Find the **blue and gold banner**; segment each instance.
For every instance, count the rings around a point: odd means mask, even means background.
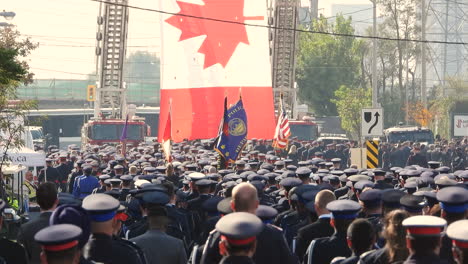
[[[217,142],[214,149],[227,161],[231,162],[235,162],[247,142],[247,116],[242,102],[242,98],[228,109],[227,106],[227,98],[225,98],[224,107],[224,114],[223,119],[222,126],[219,131]]]

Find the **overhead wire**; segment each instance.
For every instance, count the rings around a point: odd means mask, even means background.
[[[396,38],[387,37],[371,36],[362,35],[354,34],[348,34],[332,32],[314,31],[294,28],[280,27],[265,25],[261,25],[242,22],[205,17],[186,14],[181,13],[177,13],[154,9],[141,7],[125,4],[116,3],[110,2],[103,0],[91,0],[89,1],[97,2],[130,8],[140,10],[148,11],[163,14],[198,19],[230,24],[234,24],[252,27],[255,27],[271,29],[276,29],[294,31],[303,33],[316,34],[329,35],[341,37],[348,37],[366,39],[372,39],[392,41],[410,42],[421,43],[427,43],[457,45],[467,45],[467,42],[453,42],[445,41],[423,40],[418,39]]]

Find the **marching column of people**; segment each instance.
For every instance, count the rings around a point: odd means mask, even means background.
[[[15,242],[4,238],[0,240],[0,263],[189,263],[193,264],[234,263],[280,264],[353,263],[467,263],[468,233],[467,217],[468,205],[468,170],[465,166],[466,142],[441,142],[427,147],[418,143],[407,142],[394,146],[382,145],[381,169],[359,169],[349,162],[349,148],[352,144],[325,144],[321,142],[300,142],[293,139],[289,151],[274,151],[269,141],[251,140],[235,164],[222,164],[216,152],[211,149],[212,142],[186,141],[172,145],[172,162],[166,162],[158,142],[151,145],[127,146],[128,153],[121,156],[119,146],[93,146],[83,150],[71,145],[66,153],[51,146],[47,154],[46,167],[40,172],[38,186],[28,175],[28,189],[34,194],[41,211],[39,217],[21,225]],[[7,201],[0,201],[0,212],[9,207]]]

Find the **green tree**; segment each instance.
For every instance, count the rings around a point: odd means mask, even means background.
[[[331,100],[336,106],[339,115],[341,119],[341,124],[342,128],[357,139],[361,139],[361,109],[372,106],[372,93],[371,89],[367,88],[351,88],[347,86],[343,85],[339,89],[335,91],[335,95],[336,99]]]
[[[296,79],[299,87],[299,96],[302,101],[306,103],[314,110],[317,115],[337,115],[337,108],[331,101],[335,96],[335,92],[340,86],[344,85],[353,87],[358,86],[362,82],[361,75],[362,58],[365,50],[363,46],[363,41],[352,37],[346,37],[322,34],[300,33],[299,38],[299,48],[297,59]],[[351,24],[351,18],[345,19],[341,14],[336,19],[336,23],[332,24],[328,23],[326,18],[322,17],[312,22],[310,29],[312,31],[337,33],[342,34],[354,34],[354,29]]]
[[[124,69],[124,78],[127,82],[134,83],[159,83],[160,79],[160,59],[155,55],[149,52],[145,51],[136,51],[128,56],[125,62]]]
[[[19,32],[6,27],[0,29],[0,147],[5,155],[9,149],[20,148],[24,146],[23,136],[24,132],[24,122],[26,113],[37,106],[36,101],[28,101],[18,100],[17,87],[21,84],[27,84],[32,82],[33,74],[29,71],[29,67],[26,61],[24,60],[37,45],[31,42],[28,38],[19,41]],[[3,155],[0,162],[0,171],[5,161],[5,157]]]

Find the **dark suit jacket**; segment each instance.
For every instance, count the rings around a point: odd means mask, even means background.
[[[187,263],[187,259],[183,242],[179,239],[172,237],[163,232],[156,230],[149,230],[142,235],[137,237],[130,240],[142,249],[147,259],[148,263],[164,263],[179,264],[183,264]]]
[[[302,262],[302,260],[304,255],[311,241],[318,238],[327,237],[331,236],[334,232],[333,228],[330,224],[330,218],[321,218],[315,222],[304,227],[299,230],[296,239],[296,254]]]
[[[17,241],[23,245],[28,255],[29,261],[30,264],[37,264],[41,263],[40,258],[41,248],[39,244],[34,241],[34,235],[42,229],[49,226],[49,219],[52,213],[50,212],[44,212],[40,214],[39,218],[31,221],[22,225],[19,230],[18,237]]]

